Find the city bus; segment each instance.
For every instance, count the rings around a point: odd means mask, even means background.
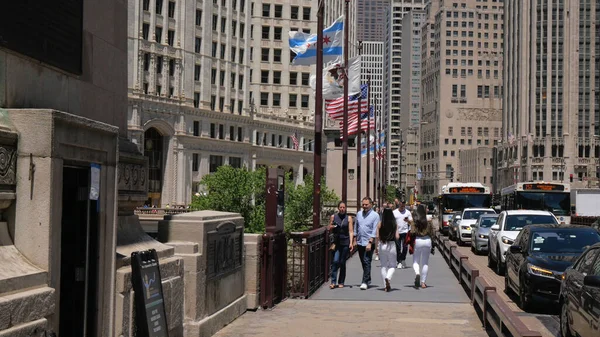
[[[571,220],[570,199],[571,188],[569,183],[551,182],[521,182],[501,189],[501,205],[503,210],[541,210],[548,211],[554,214],[560,223],[570,224]]]
[[[480,183],[463,183],[457,182],[455,183],[449,183],[443,186],[441,194],[438,197],[438,211],[440,215],[439,221],[439,227],[440,231],[445,232],[448,230],[453,212],[461,212],[466,208],[491,208],[492,196],[490,188]]]

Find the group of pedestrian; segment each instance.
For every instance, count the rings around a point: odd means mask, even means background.
[[[396,199],[394,205],[390,203],[384,204],[380,214],[373,209],[373,202],[371,198],[364,197],[361,204],[363,210],[358,212],[354,218],[347,214],[347,205],[343,202],[338,203],[338,212],[331,216],[329,228],[334,238],[330,248],[333,258],[330,289],[343,288],[346,276],[346,261],[350,253],[357,249],[363,272],[360,289],[367,290],[371,284],[371,267],[374,253],[378,254],[381,265],[381,274],[385,291],[389,292],[391,288],[391,281],[396,269],[407,268],[406,257],[409,251],[413,256],[413,268],[415,272],[414,287],[419,288],[426,288],[429,256],[435,252],[433,224],[427,220],[425,207],[421,205],[417,206],[415,219],[407,208],[405,201]]]

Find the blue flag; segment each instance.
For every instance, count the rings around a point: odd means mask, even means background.
[[[316,64],[316,56],[317,34],[308,34],[298,31],[289,31],[289,41],[290,49],[297,54],[292,63],[294,65],[311,65]],[[344,17],[341,16],[329,27],[323,30],[323,63],[326,64],[335,60],[342,56],[343,49]]]

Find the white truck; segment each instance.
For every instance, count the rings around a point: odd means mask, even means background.
[[[572,189],[570,198],[571,202],[571,212],[572,216],[587,217],[600,217],[600,189],[596,188],[590,188],[592,189],[584,188],[579,189]]]

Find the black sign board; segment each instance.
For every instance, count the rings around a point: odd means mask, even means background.
[[[78,75],[82,73],[83,19],[83,0],[20,0],[16,1],[3,1],[0,10],[0,46],[10,49],[48,64]]]
[[[225,276],[238,270],[242,266],[243,250],[243,232],[236,230],[236,225],[232,222],[225,222],[218,225],[216,229],[207,233],[207,265],[206,272],[207,280],[211,280],[217,278]]]
[[[135,293],[136,314],[137,336],[158,337],[168,337],[168,329],[166,319],[158,256],[155,249],[145,251],[133,252],[131,256],[132,260],[132,282]]]
[[[532,190],[551,191],[564,191],[564,185],[556,184],[538,184],[535,183],[531,184],[524,184],[523,187],[524,190]]]
[[[466,187],[456,187],[450,188],[450,193],[483,193],[485,192],[485,188],[481,187],[470,187],[464,186]]]

